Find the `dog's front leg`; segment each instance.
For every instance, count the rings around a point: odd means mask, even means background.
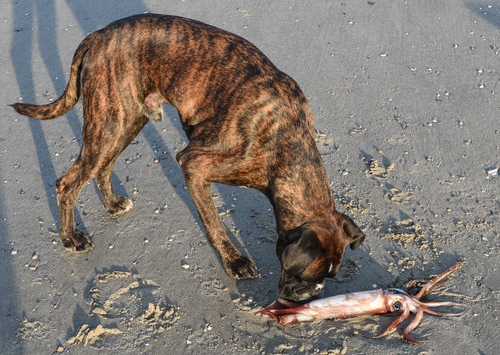
[[[257,274],[257,269],[253,261],[244,256],[233,244],[227,235],[226,230],[217,210],[211,195],[210,182],[208,182],[204,173],[211,171],[210,164],[211,158],[204,155],[197,154],[187,149],[177,155],[177,159],[181,167],[186,183],[207,233],[208,239],[210,243],[220,256],[223,265],[226,271],[231,277],[239,279],[254,278]]]

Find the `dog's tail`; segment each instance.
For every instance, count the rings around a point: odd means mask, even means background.
[[[80,79],[83,59],[91,45],[93,35],[91,34],[82,41],[74,54],[71,66],[70,77],[66,88],[62,96],[52,103],[45,105],[35,105],[23,103],[18,103],[11,105],[17,112],[23,115],[38,119],[50,119],[55,118],[64,114],[72,108],[77,102],[80,96]]]

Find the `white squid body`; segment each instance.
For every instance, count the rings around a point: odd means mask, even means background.
[[[318,319],[346,318],[372,314],[380,314],[394,311],[394,303],[400,301],[402,306],[404,303],[404,296],[393,294],[382,289],[375,290],[343,294],[327,298],[315,300],[309,303],[296,307],[281,309],[274,309],[269,311],[272,315],[277,317],[280,324],[287,324]]]

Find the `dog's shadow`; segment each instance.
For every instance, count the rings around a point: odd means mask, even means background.
[[[65,1],[77,23],[60,23],[69,18],[56,16],[65,11],[55,8],[64,4],[58,4],[53,0],[27,0],[23,1],[11,0],[12,26],[12,40],[10,46],[10,57],[15,77],[23,102],[45,104],[48,98],[56,99],[65,90],[71,60],[62,62],[59,42],[65,32],[55,30],[66,25],[68,31],[74,30],[82,32],[81,39],[88,33],[97,30],[112,21],[130,15],[147,11],[146,5],[140,0],[128,1],[126,6],[117,6],[112,2],[103,2],[99,0],[79,1]],[[26,118],[28,127],[28,135],[32,136],[34,149],[30,147],[22,147],[28,151],[34,150],[45,195],[53,221],[59,224],[59,210],[57,205],[55,183],[58,176],[49,145],[50,129],[47,124],[38,120]],[[5,319],[5,327],[1,327],[0,336],[6,339],[11,336],[11,332],[16,326],[15,322],[21,318],[16,310],[21,309],[15,290],[18,280],[8,277],[9,287],[3,289],[9,295],[0,294],[7,308],[13,311],[9,320]],[[76,110],[70,110],[58,124],[67,123],[73,135],[81,148],[81,136],[82,118],[77,115]],[[85,227],[79,211],[75,210],[75,220],[79,229],[85,231]],[[40,76],[34,72],[50,78],[51,83],[35,83],[35,78]],[[1,264],[4,275],[12,275],[9,261]],[[66,42],[65,46],[76,48],[76,44],[61,40]],[[37,56],[41,58],[41,65],[35,66]],[[23,352],[23,345],[17,345],[16,351]],[[35,201],[41,198],[36,190],[34,196]],[[4,207],[0,198],[0,217]],[[37,175],[36,167],[32,167],[32,174]],[[8,238],[9,233],[3,233],[3,238]],[[113,180],[119,180],[115,174]],[[11,101],[17,101],[17,96]]]
[[[256,190],[230,186],[222,184],[212,184],[212,195],[226,228],[227,234],[237,248],[256,262],[258,266],[260,257],[254,258],[255,255],[260,255],[260,245],[262,240],[275,242],[277,238],[273,212],[271,204],[263,194]],[[176,161],[177,150],[173,151],[170,142],[167,143],[157,128],[159,123],[155,122],[148,122],[139,135],[138,140],[144,139],[153,151],[154,157],[176,194],[188,208],[193,218],[201,227],[202,223],[195,205],[191,198],[189,191],[185,189],[185,182],[180,168]],[[189,143],[184,131],[177,111],[172,105],[163,105],[164,116],[163,123],[167,130],[174,130],[176,135],[181,138],[184,144]],[[224,268],[217,253],[212,249],[214,256],[219,262],[220,267]],[[119,183],[119,178],[113,181],[114,186]],[[202,226],[201,231],[206,236],[206,231]],[[138,185],[148,182],[146,181],[138,181]],[[272,228],[272,235],[268,232]],[[269,249],[274,250],[274,246]]]
[[[67,83],[67,74],[71,62],[63,63],[61,58],[57,36],[54,36],[54,29],[58,24],[56,4],[53,0],[40,1],[36,0],[28,0],[22,2],[12,1],[13,15],[13,38],[11,48],[11,59],[23,102],[43,104],[48,103],[37,100],[37,90],[32,73],[41,69],[33,67],[34,48],[38,48],[40,56],[43,62],[43,69],[47,71],[52,81],[52,88],[46,84],[44,96],[56,99],[64,90]],[[130,3],[123,7],[117,7],[110,3],[103,5],[103,1],[92,0],[84,2],[67,1],[67,5],[75,18],[78,26],[74,26],[71,22],[68,27],[81,28],[84,35],[99,29],[114,20],[130,15],[147,11],[147,6],[140,0]],[[28,119],[28,123],[35,146],[35,150],[49,208],[54,220],[59,222],[59,211],[56,200],[55,181],[59,177],[53,164],[47,137],[42,122],[38,120]],[[81,148],[81,136],[82,118],[77,115],[76,110],[71,110],[65,115],[66,121]],[[75,213],[75,220],[79,229],[86,232],[83,220],[76,208]],[[114,174],[115,187],[120,185],[119,179]],[[36,36],[32,30],[35,26],[40,34]],[[102,13],[109,13],[113,16],[103,16]],[[37,46],[32,45],[37,42]]]

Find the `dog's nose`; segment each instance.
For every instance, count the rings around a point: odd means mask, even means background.
[[[322,298],[324,295],[324,288],[322,288],[320,293],[317,294],[310,297],[305,298],[299,297],[294,298],[293,296],[297,296],[297,294],[292,293],[288,295],[278,295],[279,297],[292,302],[299,304],[305,304],[310,302],[314,300]],[[304,294],[300,295],[303,296],[303,295]]]
[[[304,304],[308,303],[317,299],[323,298],[324,294],[324,290],[321,290],[323,291],[319,294],[315,296],[310,297],[304,300],[296,301],[291,301],[299,304]]]

